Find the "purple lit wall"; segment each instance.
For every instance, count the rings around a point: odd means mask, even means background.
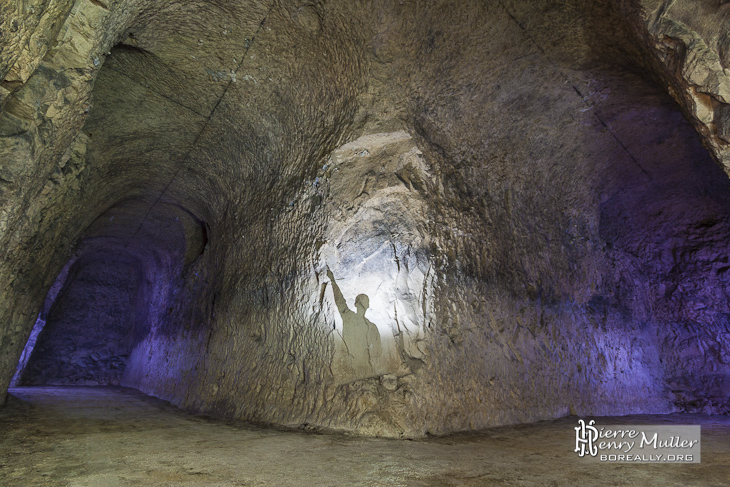
[[[138,202],[129,201],[115,207],[95,222],[67,270],[63,272],[49,294],[45,308],[24,353],[15,382],[19,385],[63,384],[68,385],[117,385],[121,383],[134,349],[153,329],[159,334],[169,314],[168,303],[175,293],[174,287],[180,284],[180,275],[186,262],[186,251],[190,251],[187,259],[192,259],[203,250],[202,232],[199,222],[192,220],[189,214],[173,207],[173,215],[150,212],[137,228],[123,224],[137,218],[148,207]]]
[[[653,336],[656,344],[661,374],[666,382],[667,396],[679,411],[725,413],[730,410],[730,364],[727,353],[730,348],[728,260],[730,256],[730,182],[724,172],[711,158],[681,113],[663,96],[653,93],[650,85],[637,84],[609,87],[631,100],[630,108],[621,108],[607,100],[597,107],[600,116],[622,142],[625,158],[611,160],[598,174],[596,192],[600,199],[598,232],[611,263],[609,274],[615,283],[613,287],[598,287],[588,302],[588,309],[597,318],[613,315]]]
[[[127,359],[139,337],[144,335],[144,331],[137,328],[144,323],[136,323],[137,297],[141,290],[142,276],[134,262],[126,262],[111,255],[100,254],[90,259],[79,259],[69,273],[68,280],[51,308],[43,331],[37,340],[19,384],[24,385],[60,384],[93,385],[118,384],[126,366]]]

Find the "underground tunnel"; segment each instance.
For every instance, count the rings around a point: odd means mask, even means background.
[[[236,433],[299,445],[320,441],[299,430],[370,443],[362,455],[399,448],[381,438],[416,440],[413,449],[454,448],[443,456],[463,468],[438,467],[426,449],[412,453],[423,466],[399,473],[387,462],[345,482],[381,485],[458,485],[459,475],[486,486],[528,461],[493,442],[502,435],[528,449],[531,426],[545,448],[565,448],[563,473],[529,467],[527,486],[571,482],[587,472],[573,451],[573,429],[579,418],[598,418],[606,424],[703,424],[703,464],[660,474],[681,476],[683,485],[711,485],[728,472],[730,393],[730,145],[729,5],[714,0],[420,1],[274,1],[20,0],[0,6],[0,402],[0,420],[8,433],[0,452],[22,451],[22,441],[44,441],[39,431],[56,432],[59,439],[145,429],[113,408],[131,408],[149,431],[157,431],[151,416],[169,413],[170,437],[193,438],[202,421],[236,450]],[[123,478],[78,456],[76,470],[65,471],[62,457],[50,460],[47,474],[78,485],[111,485]],[[0,459],[0,479],[17,486],[47,451],[24,460]],[[146,485],[194,485],[175,462],[154,464],[169,477],[133,477]],[[460,449],[462,439],[490,452],[491,471],[468,476],[478,462]],[[207,463],[206,483],[254,476]],[[611,470],[601,485],[615,485],[623,471]],[[294,480],[267,478],[263,485],[295,485]],[[65,403],[70,412],[47,417]],[[25,440],[22,423],[35,432]],[[634,465],[628,475],[647,473]]]

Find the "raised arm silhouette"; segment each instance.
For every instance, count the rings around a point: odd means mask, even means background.
[[[377,326],[365,317],[365,313],[369,306],[369,297],[364,294],[359,294],[355,300],[356,312],[350,309],[332,273],[328,268],[327,275],[331,282],[335,301],[343,323],[343,340],[352,359],[352,366],[357,376],[364,377],[372,375],[377,361],[381,354],[381,340]]]

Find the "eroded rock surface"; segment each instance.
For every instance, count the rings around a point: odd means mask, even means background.
[[[728,412],[728,283],[730,189],[723,169],[724,32],[704,20],[679,25],[683,3],[613,1],[389,2],[148,2],[144,0],[53,2],[27,0],[2,9],[0,156],[0,281],[0,392],[4,392],[41,308],[49,314],[20,382],[122,383],[189,409],[225,417],[397,437],[413,437],[577,414],[610,415],[680,411]],[[656,45],[683,41],[681,67]],[[67,364],[52,374],[50,364]]]
[[[730,34],[726,26],[730,18],[730,5],[724,1],[705,0],[701,2],[676,0],[643,0],[638,2],[615,0],[631,24],[644,48],[645,55],[657,65],[656,73],[667,86],[669,92],[682,106],[715,159],[722,164],[727,172],[730,165],[730,57]]]

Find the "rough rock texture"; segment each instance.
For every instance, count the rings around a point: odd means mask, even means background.
[[[727,286],[730,197],[727,177],[701,144],[720,162],[721,123],[701,118],[680,89],[694,71],[665,69],[652,44],[655,31],[637,2],[538,1],[400,2],[172,2],[78,0],[74,2],[20,2],[17,11],[4,7],[0,141],[0,282],[0,393],[5,390],[41,308],[50,313],[21,381],[119,382],[196,411],[263,422],[348,430],[364,434],[412,437],[576,414],[608,415],[681,411],[727,412],[730,373]],[[707,74],[702,86],[723,90],[723,77]],[[125,356],[123,374],[110,376],[112,358]],[[58,362],[75,365],[59,374],[43,370]],[[50,307],[43,304],[50,286],[60,291]],[[714,69],[708,58],[695,56],[697,69]]]
[[[678,101],[697,130],[714,158],[724,166],[726,172],[730,171],[730,72],[730,33],[726,27],[730,16],[730,5],[724,0],[689,1],[685,0],[646,0],[638,1],[614,0],[633,28],[649,62],[655,65],[655,73],[667,86],[668,92]]]
[[[134,319],[136,295],[138,291],[140,276],[133,265],[104,256],[103,260],[83,263],[78,274],[70,278],[63,293],[57,298],[39,337],[20,380],[20,384],[118,384],[128,356],[134,345]]]

